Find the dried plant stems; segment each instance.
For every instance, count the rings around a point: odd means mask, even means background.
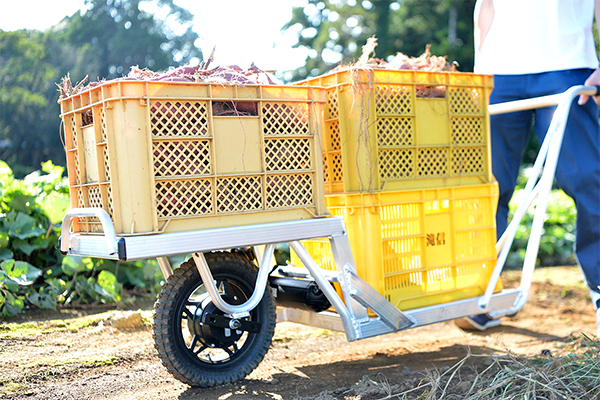
[[[441,374],[437,369],[425,372],[425,378],[418,386],[394,395],[390,395],[380,400],[395,399],[407,399],[448,400],[461,399],[468,400],[501,399],[578,400],[600,400],[600,340],[582,334],[579,338],[572,338],[571,346],[576,350],[564,356],[519,356],[512,353],[491,356],[467,354],[464,358]],[[461,372],[468,368],[467,361],[477,358],[491,358],[492,362],[483,372],[476,373],[472,383],[468,384],[471,380],[461,381]],[[456,388],[463,387],[463,391],[458,394]],[[465,388],[465,381],[470,388]]]

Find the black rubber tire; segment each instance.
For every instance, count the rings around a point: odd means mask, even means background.
[[[188,345],[185,338],[187,332],[183,325],[188,323],[191,317],[185,317],[184,312],[190,313],[190,308],[182,309],[199,287],[203,286],[201,278],[193,260],[190,259],[173,272],[164,285],[154,305],[153,336],[155,347],[163,364],[175,378],[191,386],[207,387],[221,385],[242,379],[254,370],[263,359],[270,346],[274,332],[276,317],[275,305],[270,291],[266,289],[262,300],[246,319],[260,323],[260,331],[256,333],[245,332],[244,341],[238,349],[236,341],[234,349],[223,350],[230,359],[215,363],[209,353],[208,360],[202,358],[202,351],[194,355],[195,344],[194,340]],[[204,254],[216,283],[226,282],[226,290],[233,293],[229,298],[229,303],[240,304],[251,296],[256,282],[257,272],[256,266],[242,255],[225,252]],[[192,315],[215,306],[206,298],[202,303],[194,302]],[[193,338],[199,336],[190,331]],[[207,353],[215,349],[205,348]],[[214,329],[201,324],[206,329]],[[206,305],[203,309],[198,304]]]

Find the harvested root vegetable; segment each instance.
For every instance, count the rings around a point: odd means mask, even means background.
[[[391,70],[413,70],[437,72],[455,72],[457,64],[456,62],[449,64],[445,56],[438,56],[432,55],[430,49],[431,45],[427,45],[424,53],[418,57],[411,57],[399,52],[396,55],[391,61],[387,62],[381,59],[371,58],[371,54],[375,54],[375,49],[377,45],[377,39],[373,36],[367,40],[367,42],[362,49],[362,54],[358,61],[352,65],[341,65],[333,70],[350,67],[361,68],[388,69]]]
[[[445,57],[432,55],[430,49],[430,45],[428,44],[424,53],[420,56],[415,58],[411,58],[399,52],[390,62],[383,64],[383,68],[395,70],[413,70],[437,72],[455,72],[456,70],[457,63],[449,64]]]
[[[213,60],[214,52],[214,48],[209,59],[197,66],[185,66],[174,68],[161,72],[155,72],[148,69],[141,69],[137,66],[132,66],[128,75],[123,77],[112,80],[113,81],[147,81],[180,82],[210,83],[228,85],[267,85],[282,84],[268,72],[260,69],[253,64],[249,68],[244,70],[236,65],[223,67],[219,66],[211,69],[207,69]],[[93,82],[86,86],[83,85],[87,77],[73,87],[69,73],[57,85],[59,89],[61,99],[71,96],[92,87],[98,86],[106,81],[104,80],[97,82]]]
[[[78,82],[74,87],[72,84],[69,72],[67,75],[61,79],[61,84],[56,83],[59,89],[61,99],[70,96],[79,92],[83,90],[83,85],[88,78],[87,74],[80,82]]]
[[[366,70],[407,70],[433,72],[456,72],[457,63],[449,64],[445,56],[436,56],[431,54],[430,45],[427,45],[424,53],[418,57],[410,57],[399,52],[393,59],[388,62],[383,60],[371,57],[375,52],[377,44],[377,39],[373,36],[367,40],[367,42],[362,49],[362,55],[356,63],[349,65],[340,65],[332,70],[333,72],[345,69],[350,69],[351,71]],[[438,86],[416,85],[416,96],[422,98],[445,98],[445,86]]]

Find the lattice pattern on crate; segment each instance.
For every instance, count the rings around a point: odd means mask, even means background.
[[[377,115],[401,115],[413,113],[413,101],[412,88],[408,86],[396,85],[376,85],[376,111]]]
[[[332,251],[329,239],[313,239],[302,243],[305,248],[311,256],[312,260],[324,270],[333,271],[337,270],[334,260]],[[302,267],[303,263],[294,251],[292,249],[291,256],[291,262],[298,267]]]
[[[276,209],[295,208],[301,206],[307,206],[314,205],[313,194],[313,184],[311,175],[307,174],[287,174],[283,175],[270,175],[266,176],[266,201],[267,209]]]
[[[91,186],[77,187],[77,199],[78,207],[89,207],[105,209],[102,198],[101,189],[99,185],[89,185]],[[98,218],[94,217],[86,218],[83,217],[79,219],[80,224],[78,229],[82,232],[102,232],[102,227]],[[87,201],[84,193],[84,191],[87,195]]]
[[[100,105],[100,113],[101,133],[101,139],[103,142],[107,142],[107,133],[106,116],[104,106],[103,104],[101,107]]]
[[[323,157],[324,177],[324,182],[329,183],[341,183],[343,178],[342,164],[342,160],[341,153],[324,153]]]
[[[95,185],[87,187],[88,193],[88,207],[99,208],[104,209],[104,206],[100,186]],[[102,230],[101,225],[99,219],[95,217],[92,217],[87,220],[95,225],[91,225],[91,232],[101,232]]]
[[[72,148],[77,149],[78,142],[77,141],[77,129],[76,118],[74,115],[70,118],[71,126],[71,133],[72,131],[71,140]]]
[[[448,88],[449,100],[450,107],[449,111],[451,115],[481,115],[485,112],[483,108],[485,104],[482,89],[478,88],[464,88],[460,87],[458,88]]]
[[[104,170],[104,180],[108,183],[111,179],[110,171],[109,156],[108,147],[105,145],[102,150],[103,154]]]
[[[151,134],[155,137],[164,137],[209,136],[210,132],[209,130],[208,109],[207,102],[193,101],[177,101],[155,101],[150,106],[150,112]]]
[[[380,208],[382,242],[384,278],[384,286],[386,291],[411,288],[421,291],[420,287],[423,283],[422,262],[422,243],[419,236],[422,232],[421,222],[422,214],[422,207],[415,203],[384,206]]]
[[[378,157],[379,174],[382,180],[405,179],[414,178],[416,173],[414,165],[414,158],[415,150],[411,149],[393,149],[389,150],[380,149]]]
[[[211,152],[209,140],[180,140],[175,141],[153,141],[152,146],[154,170],[155,176],[161,177],[172,176],[199,175],[206,175],[211,173]]]
[[[326,94],[327,98],[327,105],[325,119],[335,119],[339,118],[339,112],[338,93],[337,88],[332,88],[334,89],[327,90]]]
[[[85,207],[85,202],[83,199],[83,191],[79,186],[76,190],[75,188],[75,194],[77,203],[77,207],[80,208]],[[79,223],[84,223],[86,220],[86,218],[79,218]],[[82,228],[80,225],[79,229],[81,230]],[[73,190],[70,192],[73,193]]]
[[[339,121],[337,120],[326,123],[328,134],[327,139],[328,137],[329,146],[328,150],[337,151],[341,150],[341,141],[340,128]]]
[[[160,181],[156,181],[156,197],[157,213],[159,218],[165,218],[185,216],[202,215],[214,214],[212,191],[212,183],[210,179],[199,179],[193,180]]]
[[[79,208],[86,207],[86,206],[83,195],[83,191],[81,187],[79,187],[76,189],[77,201],[77,207]]]
[[[484,143],[484,126],[485,119],[483,118],[455,117],[451,119],[452,138],[453,144],[471,144]]]
[[[78,151],[76,150],[72,152],[73,154],[73,166],[74,170],[75,184],[80,184],[81,182],[81,173],[79,159]]]
[[[399,273],[405,273],[422,268],[421,251],[421,240],[417,237],[411,237],[413,238],[392,239],[383,241],[383,257],[384,263],[383,267],[385,276],[397,275]]]
[[[407,204],[399,204],[382,206],[380,209],[381,227],[381,234],[383,239],[395,238],[422,234],[421,222],[422,214],[422,207],[416,203],[409,203]]]
[[[262,180],[260,176],[248,176],[246,177],[241,177],[221,178],[217,179],[217,213],[231,213],[260,210],[263,209]]]
[[[267,171],[285,171],[307,169],[312,169],[311,154],[311,139],[265,139],[264,143],[265,159],[266,167]]]
[[[307,103],[292,103],[270,102],[264,102],[262,109],[262,113],[263,131],[265,136],[298,135],[310,135],[309,124],[309,109]]]
[[[457,147],[452,150],[452,160],[451,171],[452,175],[468,175],[485,173],[485,148],[481,147]]]
[[[314,261],[324,270],[335,271],[337,270],[334,260],[332,251],[330,243],[328,239],[322,240],[316,240],[304,243],[303,243],[309,252]]]
[[[112,218],[113,218],[114,212],[113,199],[112,194],[112,190],[111,185],[108,185],[107,189],[107,205],[106,210],[110,216]]]
[[[330,181],[330,173],[329,175],[330,168],[328,164],[328,160],[327,153],[323,153],[323,179],[325,183],[331,182]]]
[[[417,177],[448,176],[449,156],[449,149],[445,148],[425,148],[418,150],[417,159],[418,157],[417,166]]]
[[[398,146],[415,145],[415,137],[414,120],[411,118],[377,118],[377,133],[379,146]]]
[[[403,294],[407,297],[411,295],[420,294],[424,291],[422,290],[423,282],[423,276],[422,272],[416,271],[398,275],[391,276],[384,278],[384,290],[387,292],[395,290],[402,289],[403,290]]]
[[[99,186],[93,185],[95,186],[89,186],[87,187],[88,197],[88,207],[103,208],[103,203],[102,198],[101,191]]]
[[[332,181],[337,183],[342,182],[343,182],[343,170],[342,157],[341,153],[333,153],[331,154],[332,162]]]

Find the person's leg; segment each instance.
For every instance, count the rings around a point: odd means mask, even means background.
[[[579,106],[575,101],[571,108],[566,128],[556,173],[556,179],[558,186],[574,199],[577,209],[577,220],[576,251],[577,259],[589,288],[594,306],[598,309],[600,305],[600,238],[600,128],[598,122],[598,107],[592,100],[583,106]],[[555,88],[555,92],[563,91],[570,86],[582,84],[592,71],[588,70],[576,70],[543,74],[538,83],[538,87],[549,88]],[[554,109],[543,109],[535,112],[535,127],[536,133],[542,141],[545,136]]]
[[[496,215],[496,229],[499,238],[507,226],[509,203],[514,191],[524,150],[528,142],[532,118],[532,111],[523,111],[490,116],[491,136],[492,172],[499,185],[499,192],[498,209]],[[494,88],[490,97],[490,104],[494,104],[527,98],[526,91],[526,76],[520,75],[496,75],[494,79]]]

